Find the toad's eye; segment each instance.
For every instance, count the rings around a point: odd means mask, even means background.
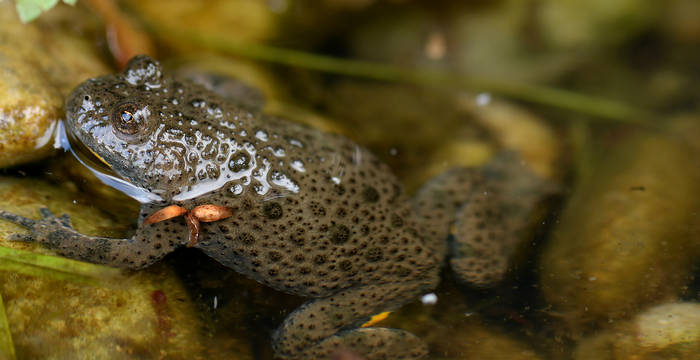
[[[116,107],[112,115],[112,124],[114,128],[122,134],[131,135],[135,134],[140,131],[145,127],[145,118],[147,114],[147,109],[139,109],[134,103],[128,102],[130,103],[124,103]]]
[[[133,121],[133,114],[127,110],[123,110],[121,113],[121,115],[122,121],[127,123]]]

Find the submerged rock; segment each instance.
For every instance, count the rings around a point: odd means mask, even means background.
[[[99,59],[96,49],[84,37],[69,30],[67,24],[90,24],[83,10],[66,7],[59,7],[37,21],[30,24],[22,24],[18,18],[12,2],[1,2],[0,7],[0,97],[0,168],[36,160],[48,154],[51,150],[51,136],[57,120],[63,116],[64,98],[74,86],[86,79],[109,71],[107,66]]]
[[[527,339],[521,338],[513,331],[507,331],[503,328],[489,323],[485,318],[474,312],[472,308],[465,303],[464,299],[456,289],[449,289],[437,293],[437,305],[415,303],[404,307],[397,312],[389,315],[387,319],[379,323],[381,326],[406,328],[427,341],[430,348],[430,359],[453,359],[468,360],[472,359],[487,360],[505,359],[520,360],[536,360],[544,358],[529,343]]]
[[[30,275],[14,270],[5,263],[13,259],[0,259],[0,291],[4,299],[7,316],[18,358],[67,359],[117,359],[152,358],[187,359],[224,358],[250,358],[245,346],[238,345],[235,352],[226,354],[200,334],[203,325],[192,300],[173,270],[167,264],[161,263],[142,271],[126,273],[119,277],[98,278],[89,285],[59,279],[51,274]],[[0,179],[0,197],[4,198],[2,209],[26,216],[36,218],[40,207],[48,207],[58,214],[69,213],[75,227],[81,232],[98,235],[115,234],[115,229],[125,229],[133,219],[127,214],[109,216],[89,205],[71,182],[58,185],[35,179],[17,179],[5,177]],[[8,235],[26,232],[21,227],[6,221],[0,221],[0,246],[26,250],[49,255],[51,251],[37,245],[7,241]],[[232,348],[230,340],[226,347]]]
[[[664,304],[651,308],[641,313],[631,320],[617,325],[612,329],[601,332],[580,342],[574,353],[574,360],[599,359],[635,359],[639,360],[668,359],[686,360],[695,359],[700,352],[700,303],[679,303]]]
[[[639,133],[619,139],[611,149],[606,149],[588,177],[579,180],[540,259],[540,281],[545,298],[552,306],[552,311],[560,315],[574,334],[581,334],[592,326],[629,317],[644,307],[672,299],[683,293],[693,274],[692,263],[698,256],[697,228],[700,205],[700,169],[697,165],[698,153],[679,138],[663,133]]]

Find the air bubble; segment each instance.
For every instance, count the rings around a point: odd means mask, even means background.
[[[305,172],[305,165],[301,160],[295,159],[297,160],[293,160],[290,165],[294,170],[301,172]]]
[[[242,194],[243,190],[243,186],[240,184],[236,184],[231,187],[230,187],[229,191],[234,195],[238,195]]]
[[[284,157],[286,154],[285,149],[281,147],[277,147],[273,150],[273,154],[277,157]]]
[[[207,112],[210,116],[219,117],[223,116],[222,111],[222,109],[216,104],[212,104],[207,108]]]
[[[303,143],[300,141],[296,139],[291,138],[288,140],[291,145],[296,146],[300,148],[303,148]]]
[[[190,105],[196,108],[201,108],[205,106],[206,106],[206,101],[205,101],[201,99],[195,99],[190,102]]]
[[[267,132],[266,132],[262,130],[258,130],[255,135],[256,137],[262,141],[266,141],[268,140],[268,136]]]
[[[277,171],[273,171],[271,175],[271,182],[276,185],[295,193],[298,193],[300,189],[298,184],[297,184],[290,178],[285,174],[281,172]]]

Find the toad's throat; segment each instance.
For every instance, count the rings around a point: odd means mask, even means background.
[[[80,163],[87,168],[103,183],[118,190],[142,203],[149,203],[164,200],[161,196],[155,193],[133,184],[128,181],[121,178],[113,171],[111,167],[105,160],[82,143],[71,133],[66,131],[64,121],[59,121],[56,131],[55,146],[71,152]]]

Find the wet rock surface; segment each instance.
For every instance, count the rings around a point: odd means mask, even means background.
[[[200,331],[202,325],[189,295],[168,265],[161,264],[142,272],[126,273],[116,278],[97,279],[92,286],[47,277],[24,275],[20,272],[0,271],[0,287],[17,355],[21,359],[37,358],[54,359],[132,359],[136,357],[149,358],[206,358],[204,341]],[[3,209],[36,218],[40,207],[48,207],[60,214],[67,213],[72,216],[74,226],[84,232],[96,234],[105,234],[124,227],[128,214],[122,217],[107,216],[102,212],[85,205],[73,186],[52,184],[43,180],[2,177],[0,181],[0,195],[3,199]],[[25,231],[15,225],[3,220],[0,224],[0,245],[47,254],[52,252],[39,246],[6,240],[9,235]]]
[[[590,176],[579,180],[540,259],[540,279],[544,296],[559,313],[571,331],[581,333],[597,324],[631,317],[638,309],[682,295],[693,277],[693,264],[698,255],[698,245],[695,231],[700,201],[697,196],[688,195],[700,192],[700,170],[697,166],[697,152],[677,137],[664,134],[642,132],[627,137],[603,151]]]
[[[506,331],[508,324],[502,314],[499,320],[491,320],[472,310],[479,306],[484,314],[489,312],[486,307],[498,312],[499,305],[491,304],[481,305],[464,295],[448,281],[433,294],[428,296],[436,295],[437,300],[436,304],[417,302],[410,304],[395,313],[390,314],[388,318],[381,322],[381,326],[405,328],[418,335],[429,343],[431,351],[430,359],[504,359],[533,360],[545,358],[538,349],[532,347],[533,338],[523,331]]]
[[[0,21],[3,25],[0,29],[0,168],[28,162],[48,155],[51,151],[52,139],[51,135],[57,120],[63,116],[64,98],[74,86],[85,79],[110,71],[91,44],[84,36],[86,32],[95,31],[94,22],[83,21],[84,10],[61,6],[37,22],[25,25],[20,22],[11,2],[2,2],[0,6]],[[70,27],[73,22],[81,24]]]
[[[700,303],[678,302],[662,304],[648,309],[638,314],[634,318],[616,325],[581,341],[574,352],[574,359],[579,360],[602,358],[615,360],[620,359],[638,359],[642,360],[661,359],[676,359],[680,360],[695,359],[700,351]]]

